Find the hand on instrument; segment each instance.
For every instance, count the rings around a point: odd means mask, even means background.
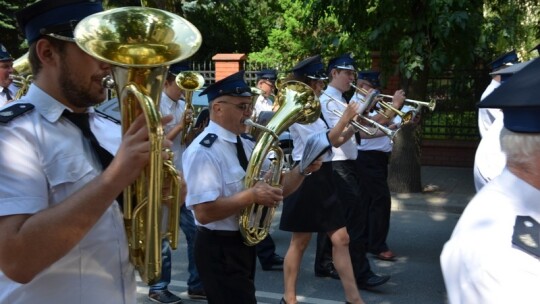
[[[343,114],[344,119],[346,119],[346,121],[350,121],[351,120],[358,114],[361,114],[357,112],[359,112],[360,104],[357,102],[350,102],[345,110]]]
[[[145,117],[142,114],[134,120],[123,136],[121,144],[113,160],[106,171],[113,174],[119,180],[115,180],[124,184],[124,187],[126,187],[137,179],[145,166],[149,163],[151,146]],[[161,119],[162,126],[166,124],[172,120],[172,116],[166,116]],[[163,148],[170,148],[172,144],[171,140],[163,139]],[[162,155],[164,159],[168,159],[169,155],[166,151],[162,151]]]
[[[252,191],[254,195],[254,201],[258,204],[263,205],[269,207],[274,207],[278,205],[283,199],[283,192],[281,187],[275,187],[270,185],[263,181],[259,181],[253,186]]]
[[[404,90],[396,90],[392,99],[392,104],[394,108],[400,109],[403,105],[405,101],[406,98]]]

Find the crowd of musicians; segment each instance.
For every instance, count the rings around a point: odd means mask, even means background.
[[[412,122],[422,104],[409,101],[401,89],[384,100],[377,90],[380,85],[378,72],[358,71],[354,58],[348,53],[331,58],[326,64],[318,54],[306,58],[279,77],[275,69],[258,72],[257,91],[246,83],[242,70],[205,87],[199,95],[208,97],[208,107],[198,120],[189,105],[189,91],[177,84],[178,75],[190,69],[186,62],[176,62],[168,69],[160,98],[160,124],[164,130],[158,157],[172,163],[178,171],[180,211],[180,224],[188,243],[189,270],[188,295],[194,299],[206,299],[210,303],[256,303],[254,279],[257,255],[264,270],[282,267],[284,288],[281,303],[295,303],[302,259],[313,233],[318,232],[314,275],[341,280],[344,292],[343,299],[348,303],[364,303],[359,291],[385,284],[391,276],[377,274],[370,269],[369,255],[388,262],[397,259],[386,242],[390,223],[390,193],[386,179],[393,138],[402,123]],[[12,81],[13,59],[3,45],[0,51],[1,100],[4,104],[0,109],[0,303],[136,303],[135,259],[127,246],[131,234],[125,232],[123,218],[128,209],[122,192],[141,177],[151,161],[153,135],[143,114],[124,125],[95,108],[107,98],[103,80],[110,75],[113,64],[97,59],[75,43],[74,22],[102,12],[101,2],[91,0],[41,0],[16,13],[17,21],[29,44],[28,60],[32,71],[32,83],[22,95]],[[308,122],[294,122],[287,126],[293,142],[292,165],[286,170],[278,169],[279,186],[268,182],[268,173],[248,187],[244,182],[260,139],[250,134],[246,122],[251,120],[263,125],[286,111],[289,95],[308,95],[320,108]],[[254,203],[270,210],[280,206],[279,229],[291,232],[291,240],[283,260],[277,253],[270,234],[254,246],[247,245],[239,223],[240,213]],[[149,279],[149,299],[161,303],[180,303],[181,299],[168,290],[171,277],[171,239],[158,239],[160,260],[158,280]],[[263,154],[260,166],[267,168],[278,154]],[[323,145],[314,158],[305,157],[314,143]],[[164,209],[173,209],[172,199],[163,199]],[[162,193],[175,192],[164,183]]]

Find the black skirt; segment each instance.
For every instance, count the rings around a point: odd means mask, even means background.
[[[335,189],[332,179],[332,166],[331,162],[324,162],[321,169],[306,177],[303,183],[295,192],[284,199],[279,229],[292,232],[326,232],[333,231],[345,226],[345,214],[337,195]]]

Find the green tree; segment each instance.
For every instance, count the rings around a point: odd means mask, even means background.
[[[12,1],[0,0],[0,42],[5,45],[5,46],[14,58],[17,58],[26,52],[28,47],[23,38],[22,33],[19,29],[14,14],[17,11],[37,1],[38,0],[28,0]]]

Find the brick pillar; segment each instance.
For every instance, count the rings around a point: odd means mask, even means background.
[[[224,78],[241,70],[243,64],[246,59],[246,54],[217,54],[211,58],[215,63],[215,80],[218,81]]]
[[[381,57],[379,52],[371,51],[372,60],[372,64],[371,69],[375,71],[381,71],[381,80],[383,87],[381,87],[381,93],[389,95],[393,95],[396,90],[401,89],[401,84],[399,74],[395,73],[391,75],[383,74],[381,66]],[[397,67],[397,56],[393,56],[394,65]],[[396,69],[393,70],[397,71],[397,68]]]

